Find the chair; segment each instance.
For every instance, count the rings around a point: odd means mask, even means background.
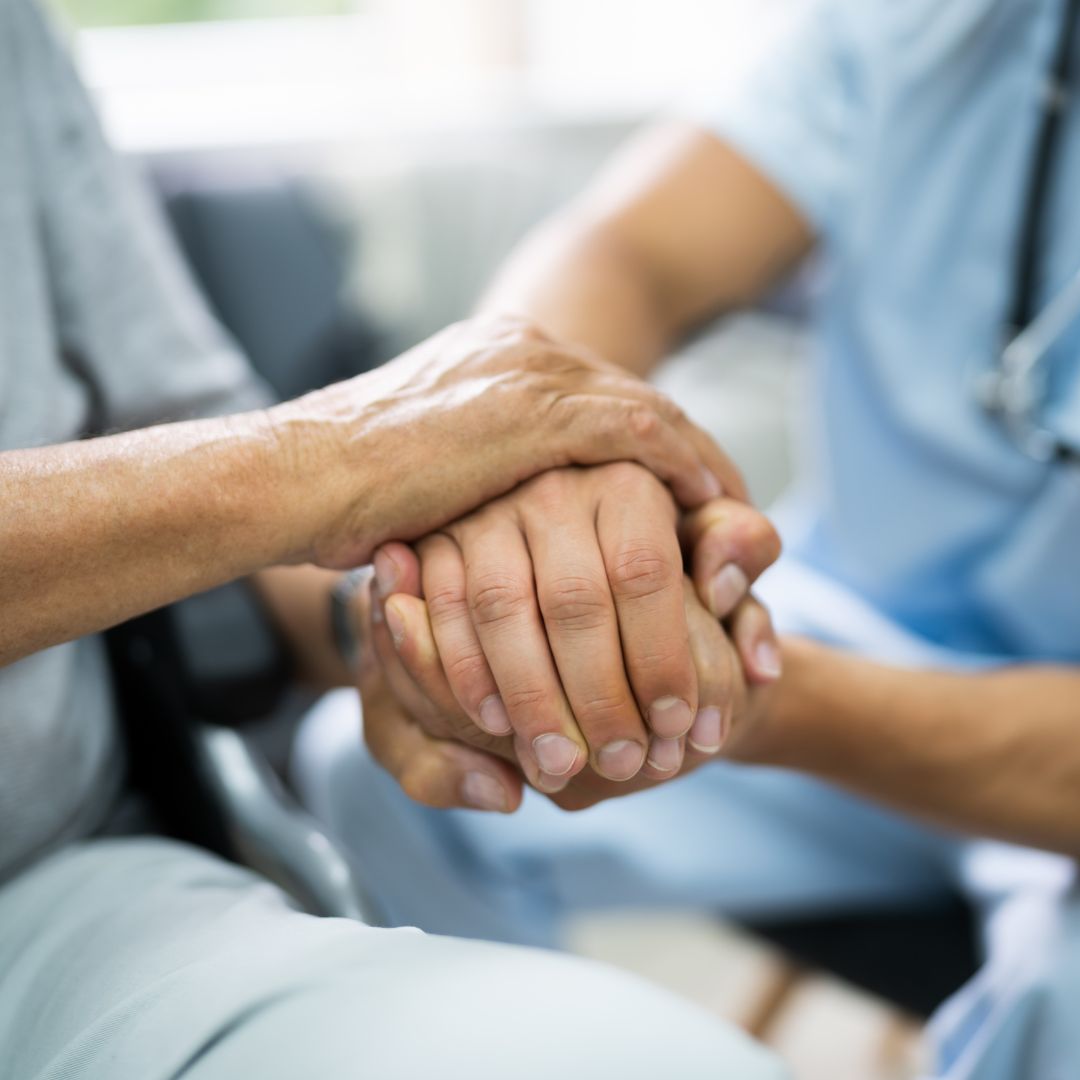
[[[109,631],[105,636],[127,750],[130,782],[146,802],[160,831],[249,867],[280,886],[312,914],[353,918],[378,925],[378,912],[361,887],[349,864],[314,819],[296,803],[266,759],[237,728],[267,715],[284,698],[290,675],[288,653],[247,584],[238,582],[141,616]]]

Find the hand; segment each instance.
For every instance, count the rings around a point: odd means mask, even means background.
[[[410,595],[395,595],[385,605],[397,626],[393,642],[378,601],[372,604],[360,681],[364,712],[364,734],[371,753],[414,800],[440,808],[458,807],[511,813],[520,805],[523,786],[511,736],[495,737],[482,732],[459,707],[445,676],[424,602]],[[667,771],[648,764],[630,783],[609,781],[590,770],[581,771],[559,792],[548,796],[564,809],[581,809],[605,799],[648,788],[694,768],[720,754],[737,753],[769,706],[778,684],[747,679],[743,675],[744,658],[752,656],[759,642],[773,635],[767,613],[752,597],[743,600],[729,619],[731,638],[702,606],[686,580],[683,595],[701,706],[687,739],[679,739],[679,766]]]
[[[491,736],[515,736],[515,755],[536,787],[553,794],[590,762],[597,773],[613,781],[628,781],[646,764],[661,771],[677,771],[681,743],[699,709],[699,694],[690,647],[674,504],[665,488],[647,471],[632,464],[549,472],[418,545],[422,568],[418,575],[414,554],[402,545],[390,545],[375,555],[382,596],[401,591],[426,596],[434,638],[452,691],[464,714]],[[728,613],[742,596],[719,596],[715,583],[737,575],[745,587],[775,558],[780,545],[769,522],[749,506],[729,499],[715,501],[687,522],[687,535],[695,544],[695,572]],[[776,646],[770,634],[757,641],[747,666],[760,678],[776,677]]]
[[[459,323],[375,371],[269,409],[272,430],[293,470],[282,499],[297,526],[291,550],[295,559],[338,569],[366,563],[379,542],[419,538],[540,472],[559,466],[636,460],[666,482],[684,507],[696,507],[723,491],[739,499],[746,495],[739,474],[714,443],[657,390],[585,351],[560,345],[524,322],[504,319]]]

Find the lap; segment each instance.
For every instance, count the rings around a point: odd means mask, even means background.
[[[270,1080],[305,1077],[395,1080],[427,1075],[454,1078],[618,1075],[628,1080],[665,1073],[685,1077],[779,1077],[782,1071],[763,1051],[707,1014],[630,976],[556,954],[431,937],[414,930],[381,930],[348,921],[312,918],[292,910],[280,892],[245,872],[192,849],[158,839],[84,843],[57,854],[0,891],[0,1058],[19,1080],[173,1080],[218,1080],[253,1075]]]
[[[810,778],[788,772],[715,763],[669,785],[570,815],[530,792],[521,811],[509,817],[465,811],[434,811],[412,803],[366,754],[360,740],[357,695],[343,692],[327,697],[307,719],[295,756],[298,785],[310,806],[350,851],[369,891],[384,904],[389,921],[416,923],[437,932],[546,944],[556,941],[559,918],[573,911],[632,906],[713,908],[740,917],[785,917],[928,902],[951,891],[959,845],[949,837]]]

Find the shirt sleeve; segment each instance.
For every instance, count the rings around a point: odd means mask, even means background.
[[[25,51],[20,75],[28,108],[27,143],[36,188],[40,228],[54,304],[58,343],[71,367],[89,384],[94,408],[91,427],[96,431],[134,428],[163,421],[243,411],[270,403],[271,393],[208,310],[179,255],[152,198],[130,168],[108,145],[89,99],[56,32],[42,12],[28,0],[17,0],[18,16],[25,21],[23,38],[34,45]]]
[[[773,36],[737,74],[725,77],[706,103],[699,97],[693,108],[696,119],[743,155],[777,186],[824,239],[834,239],[848,218],[860,160],[859,137],[865,125],[867,42],[866,0],[807,0],[789,25]]]

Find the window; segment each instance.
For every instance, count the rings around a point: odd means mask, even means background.
[[[341,14],[356,10],[364,5],[356,0],[58,0],[61,8],[77,26],[93,27],[198,22],[234,19]]]

